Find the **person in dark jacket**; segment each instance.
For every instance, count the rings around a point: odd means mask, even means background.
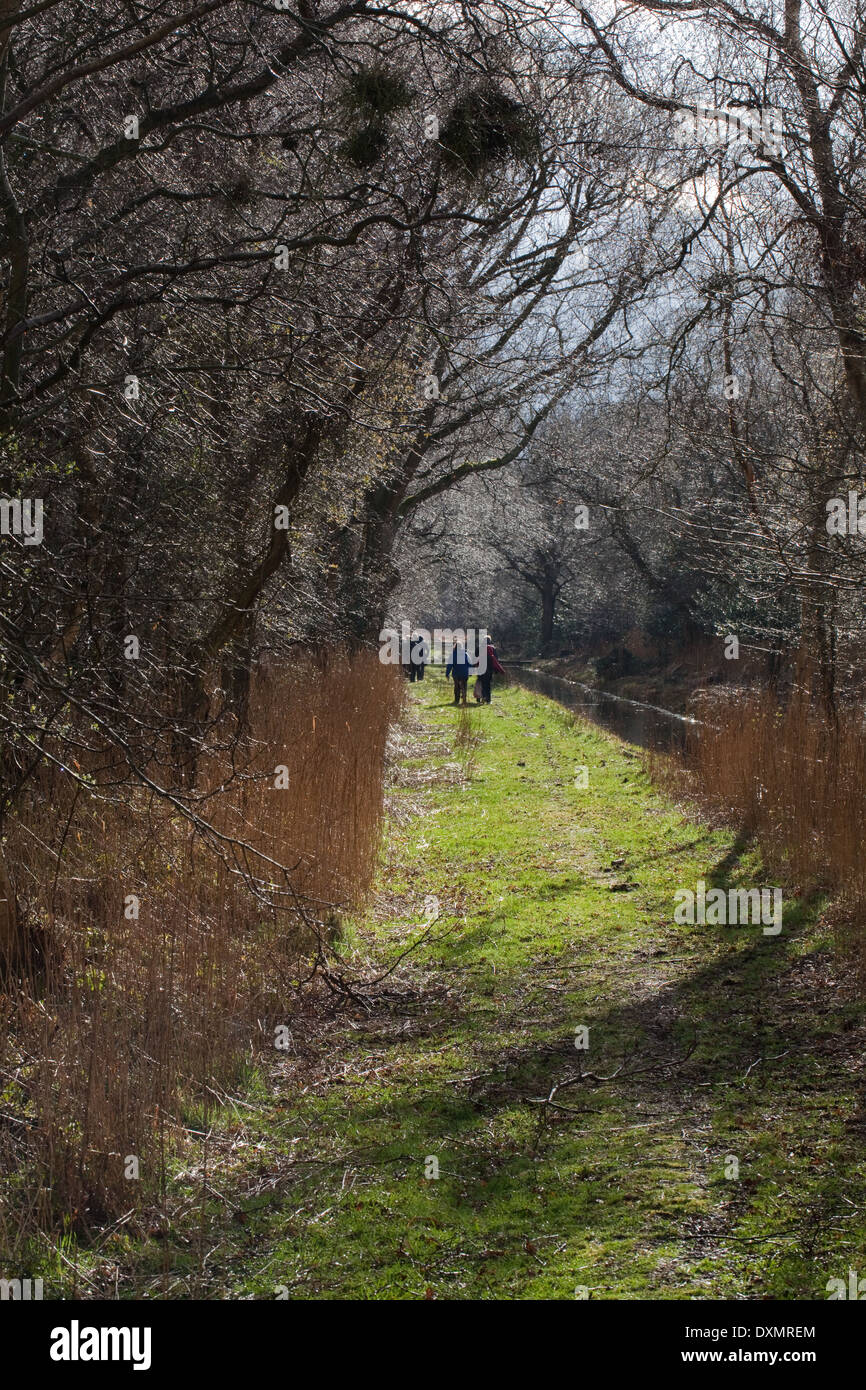
[[[486,654],[486,668],[478,677],[481,690],[481,702],[491,704],[492,677],[494,673],[504,674],[504,669],[498,660],[492,640],[488,636]]]
[[[409,678],[410,682],[424,679],[425,668],[429,661],[429,649],[425,637],[421,634],[415,633],[412,637],[410,649],[409,672]]]
[[[455,641],[449,662],[446,667],[446,679],[453,678],[455,692],[454,705],[467,704],[467,689],[471,664],[464,646],[459,641]]]

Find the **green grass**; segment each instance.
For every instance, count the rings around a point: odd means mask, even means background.
[[[280,1286],[293,1298],[573,1299],[578,1288],[596,1299],[825,1298],[828,1279],[866,1268],[862,1086],[863,1012],[821,925],[819,904],[786,899],[784,932],[767,938],[758,929],[673,925],[674,891],[702,879],[719,886],[767,884],[756,851],[733,832],[714,830],[687,816],[650,785],[639,752],[520,688],[496,691],[493,706],[457,715],[442,679],[415,686],[374,904],[344,942],[342,969],[386,976],[375,988],[358,987],[319,1040],[272,1064],[214,1121],[207,1176],[174,1173],[166,1206],[170,1224],[157,1240],[124,1235],[78,1262],[93,1286],[114,1285],[122,1296],[273,1297]],[[438,898],[439,916],[428,932],[424,910],[428,894]],[[580,1070],[611,1079],[577,1081],[546,1097]],[[579,1026],[589,1027],[589,1050],[574,1047]],[[575,767],[589,768],[589,787],[575,787]]]

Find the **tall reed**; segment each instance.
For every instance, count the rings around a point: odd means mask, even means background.
[[[845,924],[846,939],[854,943],[866,963],[866,795],[866,729],[862,712],[851,707],[832,722],[807,696],[796,688],[784,705],[771,692],[730,691],[704,695],[693,711],[702,724],[689,736],[683,762],[656,763],[656,774],[677,780],[686,772],[701,801],[711,810],[755,836],[769,869],[779,876],[781,882],[800,891],[825,890],[833,896],[837,921]]]
[[[46,765],[8,829],[5,850],[22,912],[41,947],[28,969],[7,976],[0,999],[0,1171],[8,1197],[0,1214],[0,1274],[26,1248],[34,1233],[74,1228],[84,1233],[159,1191],[171,1147],[183,1133],[186,1113],[203,1114],[259,1048],[274,1048],[275,1028],[290,1029],[323,939],[332,934],[341,913],[362,903],[373,873],[382,815],[384,748],[403,693],[399,675],[369,654],[332,653],[285,668],[261,668],[252,683],[248,734],[230,747],[223,736],[201,757],[196,806],[202,824],[192,826],[171,803],[140,787],[113,787],[108,757],[88,791]]]

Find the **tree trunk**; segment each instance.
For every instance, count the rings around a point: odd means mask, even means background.
[[[296,502],[316,454],[322,435],[321,423],[311,416],[301,426],[287,453],[282,484],[272,499],[268,512],[263,550],[251,571],[235,579],[231,592],[224,595],[217,618],[205,635],[189,646],[176,688],[176,715],[173,739],[173,757],[182,784],[193,786],[202,742],[210,714],[210,697],[205,686],[222,653],[254,619],[255,609],[269,581],[290,556],[288,530],[274,524],[278,508],[291,509]]]
[[[23,945],[19,930],[19,917],[15,895],[6,868],[2,855],[0,853],[0,975],[7,968],[13,965],[19,956]]]
[[[833,732],[838,731],[838,712],[836,698],[836,590],[824,577],[827,567],[825,504],[822,497],[827,488],[819,489],[821,496],[814,501],[812,521],[807,555],[809,575],[800,585],[800,639],[797,663],[798,676],[826,718]]]
[[[551,581],[547,579],[541,588],[542,611],[541,620],[541,637],[542,651],[547,651],[553,643],[556,603],[558,595],[557,586]]]

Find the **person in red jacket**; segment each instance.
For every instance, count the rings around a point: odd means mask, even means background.
[[[504,674],[504,669],[498,660],[492,640],[488,635],[486,653],[486,667],[483,673],[479,674],[478,678],[481,690],[481,703],[491,703],[492,678],[494,673]]]

